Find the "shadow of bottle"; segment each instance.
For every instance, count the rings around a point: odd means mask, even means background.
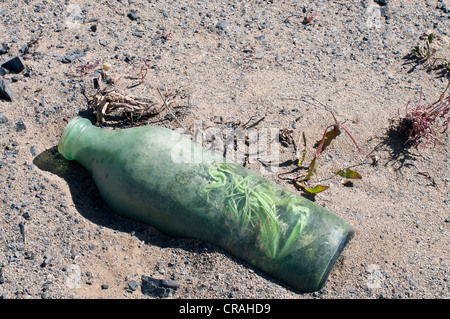
[[[85,168],[75,161],[66,160],[58,151],[57,146],[53,146],[39,154],[33,159],[33,164],[41,170],[49,172],[58,176],[66,182],[70,190],[71,198],[76,209],[83,217],[100,226],[116,230],[121,232],[134,233],[136,237],[143,241],[163,248],[168,247],[176,247],[183,248],[190,251],[195,250],[202,251],[201,247],[201,243],[189,239],[187,244],[184,240],[170,237],[160,232],[152,226],[131,220],[116,214],[104,201],[96,187],[93,179],[89,173]]]

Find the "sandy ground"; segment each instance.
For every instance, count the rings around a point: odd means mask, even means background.
[[[26,70],[2,75],[13,95],[12,102],[0,101],[0,183],[1,187],[0,240],[0,296],[4,298],[155,298],[142,291],[143,278],[172,279],[177,286],[168,298],[407,298],[449,298],[450,163],[448,134],[438,135],[437,147],[420,150],[405,146],[402,137],[390,128],[390,120],[403,113],[408,102],[412,104],[434,102],[447,86],[447,75],[405,59],[413,47],[425,43],[420,38],[425,32],[436,34],[435,57],[450,57],[450,4],[447,0],[409,1],[392,0],[382,7],[370,0],[332,1],[204,1],[106,0],[95,4],[88,1],[1,1],[0,41],[8,47],[0,57],[1,63],[21,54]],[[349,130],[363,151],[379,158],[376,166],[357,151],[350,138],[344,133],[334,140],[322,155],[314,181],[331,187],[314,197],[315,202],[344,218],[354,227],[356,234],[338,260],[324,288],[315,293],[301,293],[255,269],[212,245],[194,240],[167,237],[149,226],[116,216],[102,200],[91,177],[84,168],[59,156],[56,147],[62,131],[70,119],[78,115],[96,119],[90,100],[95,92],[93,81],[102,63],[110,63],[114,86],[127,94],[150,98],[160,103],[159,87],[177,93],[174,107],[149,118],[130,117],[126,112],[106,118],[105,129],[151,124],[177,129],[223,129],[255,122],[255,129],[285,130],[296,143],[304,131],[309,149],[308,161],[314,152],[313,145],[334,121],[331,113]],[[305,172],[295,165],[296,154],[292,142],[279,144],[279,160],[287,164],[274,171],[266,170],[261,161],[252,162],[246,167],[302,195],[292,182],[292,178]],[[344,187],[332,172],[335,168],[352,167],[362,175],[362,179]],[[98,61],[98,65],[82,74],[81,67]],[[142,66],[145,76],[142,83],[135,77]],[[301,22],[315,14],[310,24]]]

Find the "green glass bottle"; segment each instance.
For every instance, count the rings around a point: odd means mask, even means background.
[[[272,182],[171,130],[162,127],[148,126],[117,130],[108,130],[95,127],[89,120],[76,117],[68,124],[59,141],[58,150],[67,160],[76,160],[90,172],[103,199],[118,214],[151,225],[170,236],[199,239],[214,244],[258,269],[300,291],[308,292],[317,291],[324,285],[337,258],[346,244],[353,235],[353,229],[345,220],[311,201]]]

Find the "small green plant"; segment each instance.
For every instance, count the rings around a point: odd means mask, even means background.
[[[149,69],[149,66],[146,60],[144,59],[142,59],[142,65],[140,66],[133,65],[132,67],[135,74],[135,78],[138,79],[140,79],[141,83],[144,83],[146,77]]]
[[[444,59],[442,63],[442,67],[443,67],[446,73],[450,73],[450,60],[448,59]]]
[[[429,61],[434,54],[436,53],[436,49],[432,48],[431,49],[431,45],[435,36],[433,33],[432,33],[427,36],[424,46],[416,45],[418,46],[413,47],[412,52],[413,55],[422,63]]]
[[[434,63],[433,64],[433,68],[439,70],[441,70],[441,75],[443,76],[447,75],[448,77],[450,74],[450,60],[445,58],[436,58]],[[436,65],[437,60],[438,61],[440,61],[440,63]]]
[[[335,139],[340,135],[342,130],[348,135],[356,147],[359,153],[371,159],[374,166],[377,162],[376,158],[363,152],[358,145],[355,139],[346,127],[343,126],[342,123],[338,122],[333,113],[331,113],[335,121],[335,123],[328,126],[325,130],[311,162],[307,168],[305,176],[297,176],[293,181],[294,185],[309,193],[315,194],[323,191],[329,188],[329,187],[320,184],[314,187],[308,187],[307,183],[316,172],[319,158],[322,153],[331,143]],[[343,177],[342,181],[344,184],[354,179],[360,179],[361,175],[355,171],[346,168],[346,169],[337,171],[334,173]],[[306,157],[307,152],[306,149],[306,141],[305,134],[302,132],[303,146],[304,144],[303,152],[297,152],[298,166],[302,165]]]
[[[411,53],[408,57],[409,60],[414,59],[418,64],[422,64],[426,67],[427,71],[438,70],[442,70],[442,75],[446,75],[450,74],[450,63],[449,59],[435,56],[437,51],[436,49],[431,47],[433,42],[437,37],[435,34],[431,33],[432,34],[422,36],[421,39],[425,39],[425,44],[422,46],[418,45],[412,48]]]

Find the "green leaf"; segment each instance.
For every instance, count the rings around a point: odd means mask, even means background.
[[[307,146],[305,134],[306,133],[302,132],[302,136],[303,144],[304,148],[303,148],[301,160],[299,154],[298,152],[297,154],[298,162],[298,166],[301,166],[303,163],[307,154]]]
[[[300,234],[305,226],[306,222],[306,216],[302,215],[298,217],[296,225],[295,225],[287,239],[283,247],[280,251],[278,257],[278,258],[282,258],[284,256],[288,253],[289,249]]]
[[[343,177],[341,181],[344,184],[348,183],[350,180],[355,179],[361,179],[362,177],[359,173],[353,170],[347,168],[343,170],[336,170],[335,173],[340,176]]]
[[[310,179],[312,175],[316,172],[316,169],[318,165],[317,157],[315,156],[310,164],[308,168],[306,177],[302,180],[306,181]]]
[[[323,151],[326,147],[330,145],[331,141],[341,134],[341,132],[338,125],[334,125],[333,129],[330,131],[326,132],[326,135],[325,133],[322,149],[318,151],[320,152]]]
[[[308,188],[304,183],[300,182],[296,182],[296,185],[301,188],[305,191],[309,193],[310,193],[314,194],[319,193],[329,188],[328,186],[320,185],[320,184],[316,186],[313,188]]]

